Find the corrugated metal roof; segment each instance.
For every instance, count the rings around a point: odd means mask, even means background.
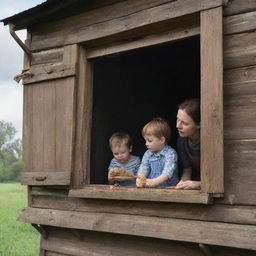
[[[91,0],[48,0],[34,7],[14,15],[1,20],[6,26],[9,22],[15,25],[15,30],[23,29],[31,25],[63,17],[71,14],[78,10],[79,10],[78,6],[83,6]],[[69,12],[59,12],[65,10]]]

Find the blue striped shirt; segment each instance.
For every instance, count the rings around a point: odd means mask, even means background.
[[[134,175],[137,175],[138,170],[141,162],[139,157],[137,156],[131,155],[129,162],[126,164],[119,163],[115,158],[112,159],[108,168],[108,170],[109,170],[116,167],[125,169],[126,170]],[[121,184],[119,185],[128,186],[133,186],[135,185],[135,181],[123,181],[119,183]]]
[[[147,178],[152,179],[157,177],[163,174],[167,175],[169,179],[165,183],[158,185],[162,187],[176,185],[179,181],[178,177],[177,168],[177,154],[175,150],[168,145],[166,145],[159,154],[157,154],[151,151],[147,150],[144,155],[142,159],[142,160],[138,173],[143,173]]]

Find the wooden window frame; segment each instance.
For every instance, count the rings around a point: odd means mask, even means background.
[[[222,197],[224,192],[224,170],[223,147],[223,21],[222,6],[195,13],[197,14],[200,21],[195,25],[184,24],[178,29],[147,35],[140,39],[132,41],[113,42],[104,46],[79,46],[78,49],[79,54],[77,84],[77,104],[76,133],[74,159],[74,168],[72,184],[73,186],[69,193],[69,197],[123,200],[135,200],[165,202],[196,203],[208,204],[213,202],[212,197]],[[97,57],[126,51],[173,41],[184,38],[186,38],[200,34],[201,62],[201,159],[201,190],[183,190],[152,188],[114,187],[107,185],[90,185],[90,135],[92,104],[92,95],[93,87],[92,82],[93,72],[90,60]]]

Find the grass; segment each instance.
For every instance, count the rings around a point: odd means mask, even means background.
[[[0,256],[35,256],[39,255],[39,233],[29,224],[16,221],[16,219],[23,208],[27,206],[27,193],[26,186],[23,186],[17,183],[0,183]]]

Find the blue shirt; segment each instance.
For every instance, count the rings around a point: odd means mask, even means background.
[[[168,176],[168,180],[165,182],[159,185],[159,187],[172,186],[176,185],[179,181],[177,169],[177,154],[175,150],[168,145],[165,145],[165,146],[160,153],[161,154],[157,154],[149,150],[146,151],[142,159],[142,160],[138,173],[143,173],[147,178],[152,179],[164,174]]]
[[[130,158],[129,162],[126,164],[119,163],[115,158],[112,159],[108,168],[108,170],[109,170],[116,167],[121,168],[126,170],[132,174],[136,176],[141,162],[139,157],[137,156],[131,155]],[[133,186],[135,185],[135,181],[122,181],[121,180],[120,185],[129,186]]]

